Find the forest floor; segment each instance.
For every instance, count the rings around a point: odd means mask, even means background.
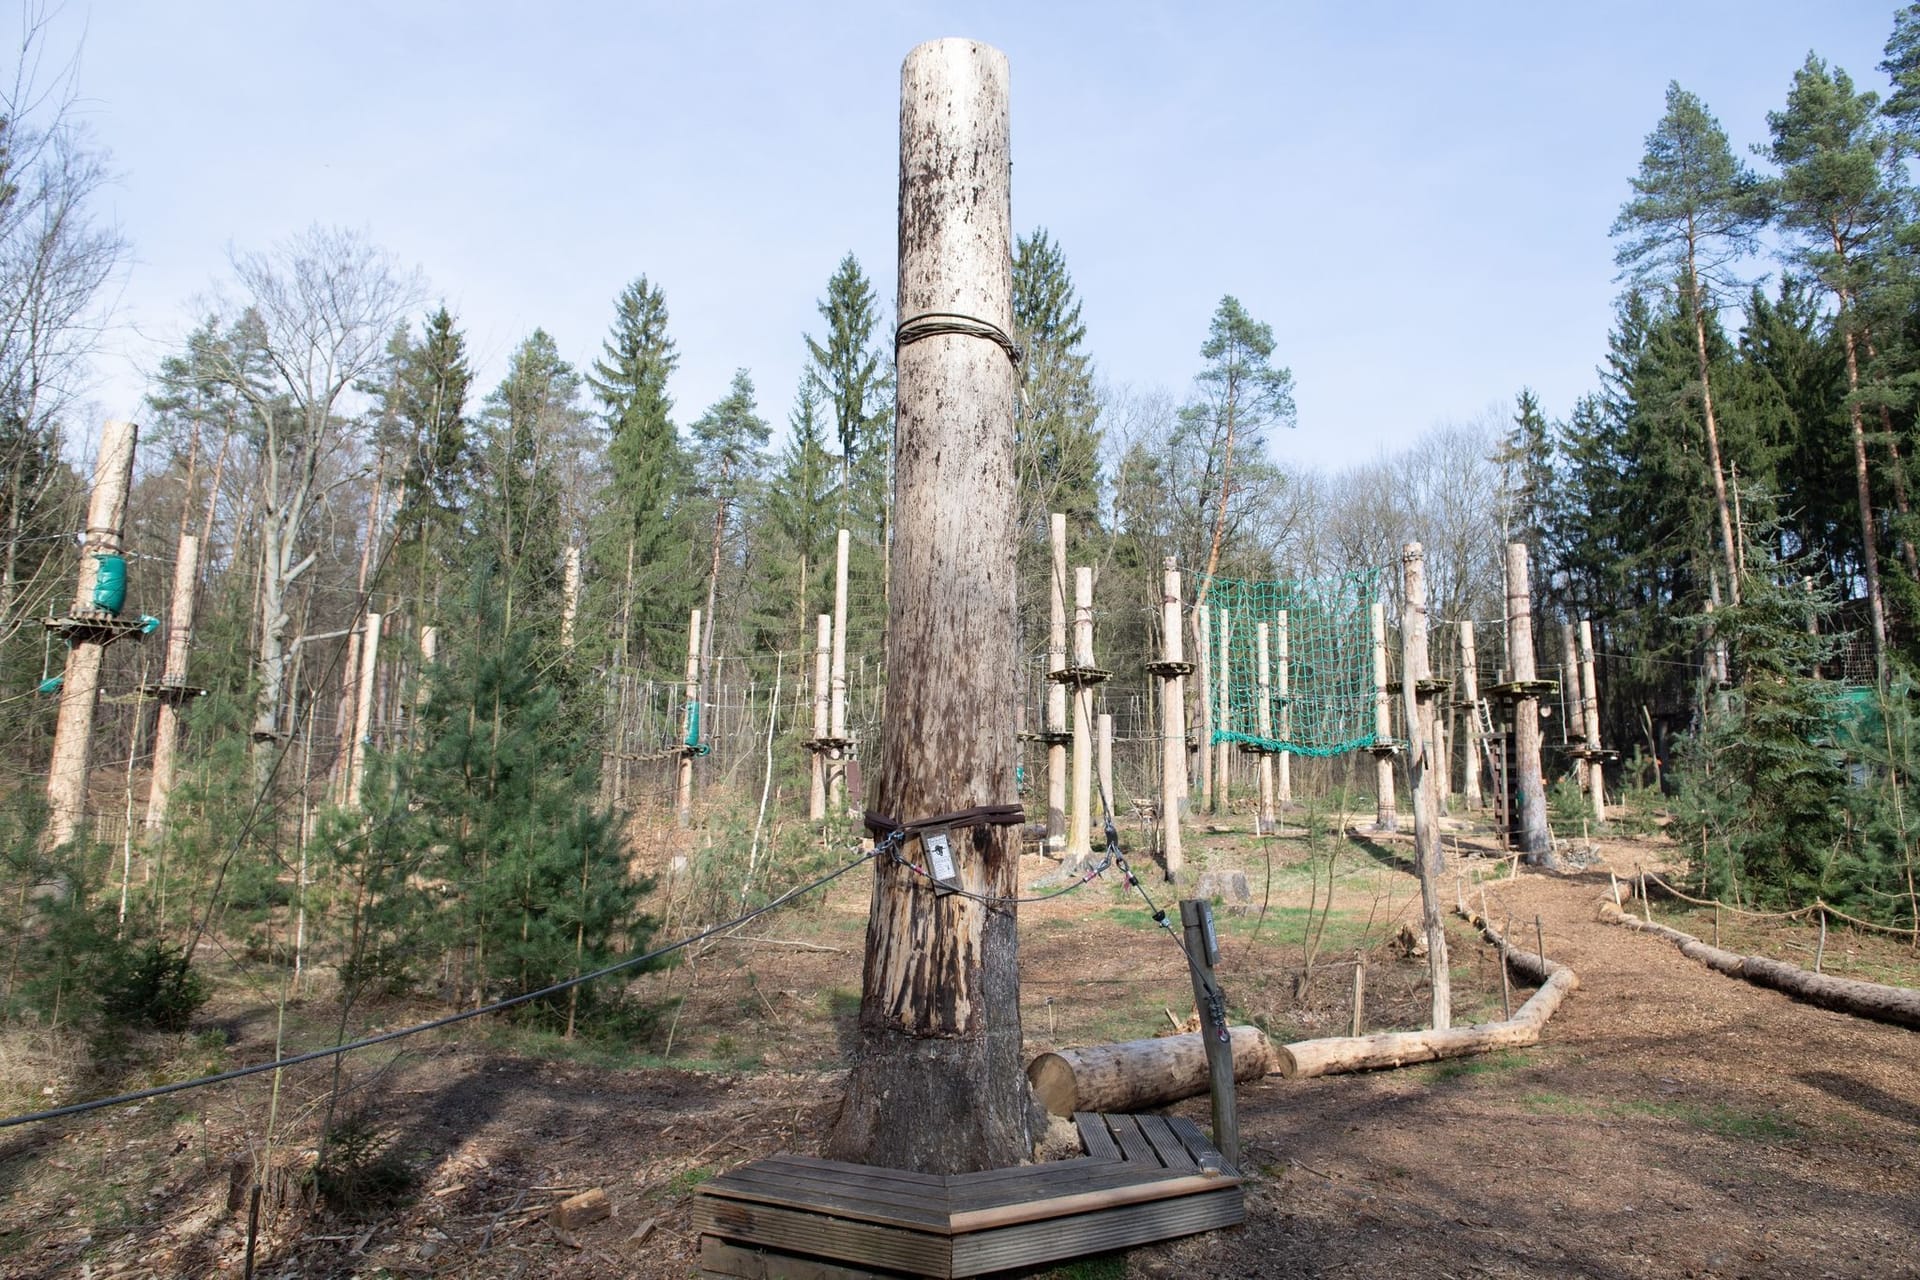
[[[1811,1008],[1703,969],[1666,943],[1598,921],[1609,866],[1626,875],[1673,852],[1660,839],[1599,840],[1584,871],[1550,876],[1479,856],[1464,826],[1447,840],[1452,867],[1529,948],[1537,915],[1546,950],[1582,980],[1535,1048],[1392,1071],[1300,1081],[1269,1077],[1239,1093],[1249,1209],[1247,1225],[1082,1262],[1047,1274],[1063,1277],[1625,1277],[1920,1276],[1920,1034]],[[689,963],[636,980],[636,995],[680,1004],[652,1033],[643,1067],[629,1053],[469,1024],[352,1061],[345,1111],[415,1178],[399,1204],[356,1218],[316,1210],[301,1192],[300,1149],[265,1198],[256,1274],[263,1277],[684,1277],[696,1274],[691,1193],[714,1173],[775,1152],[816,1153],[835,1113],[857,1007],[867,884],[856,874],[813,903],[766,920],[760,935],[710,944]],[[246,1174],[274,1097],[266,1078],[0,1133],[0,1276],[41,1278],[239,1275],[244,1269]],[[1426,969],[1394,937],[1418,912],[1405,838],[1269,839],[1224,829],[1194,840],[1196,861],[1249,876],[1253,907],[1224,917],[1222,975],[1237,1020],[1256,1020],[1278,1041],[1346,1033],[1355,954],[1366,955],[1368,1030],[1423,1025]],[[1155,1034],[1191,1008],[1181,956],[1124,890],[1098,885],[1022,912],[1023,1021],[1030,1051]],[[0,1098],[7,1113],[271,1056],[274,1010],[222,997],[194,1034],[124,1055],[117,1075],[90,1071],[55,1037],[15,1031],[0,1040]],[[1456,919],[1449,926],[1456,1024],[1501,1016],[1500,976],[1490,949]],[[1826,941],[1825,970],[1915,985],[1920,967],[1904,942],[1835,931]],[[276,1106],[286,1133],[316,1132],[332,1074],[325,1065],[285,1074]],[[1811,964],[1807,929],[1727,919],[1722,944]],[[569,1232],[549,1220],[555,1203],[589,1187],[605,1190],[613,1216]],[[1705,937],[1712,923],[1654,899],[1656,916]],[[317,1038],[332,1011],[317,997],[292,1015]],[[394,1027],[436,1010],[395,1004],[376,1013]],[[1201,1098],[1176,1109],[1207,1125]]]

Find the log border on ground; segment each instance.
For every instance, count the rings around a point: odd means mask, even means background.
[[[1521,977],[1540,986],[1510,1019],[1465,1027],[1318,1039],[1273,1046],[1275,1073],[1287,1078],[1306,1078],[1357,1071],[1384,1069],[1538,1043],[1542,1030],[1568,994],[1579,987],[1579,979],[1572,969],[1538,954],[1509,947],[1497,929],[1476,914],[1456,907],[1456,913],[1479,929],[1483,937],[1501,951],[1507,964]]]
[[[1635,918],[1608,899],[1599,904],[1600,920],[1657,936],[1675,944],[1682,954],[1727,976],[1736,977],[1824,1009],[1920,1030],[1920,990],[1813,973],[1795,965],[1758,955],[1744,956],[1713,946],[1677,929]]]

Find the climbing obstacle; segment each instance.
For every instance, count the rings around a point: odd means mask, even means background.
[[[1073,1118],[1086,1154],[1079,1158],[959,1175],[924,1174],[788,1155],[756,1161],[706,1182],[696,1197],[693,1222],[700,1237],[700,1262],[707,1275],[772,1280],[844,1280],[849,1277],[970,1277],[1154,1242],[1245,1222],[1243,1180],[1192,1122],[1180,1116],[1077,1114]]]

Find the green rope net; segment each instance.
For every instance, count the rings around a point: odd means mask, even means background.
[[[1265,582],[1213,578],[1207,601],[1211,631],[1211,663],[1218,672],[1224,636],[1227,710],[1223,718],[1216,699],[1212,740],[1313,757],[1331,757],[1374,745],[1374,686],[1370,610],[1380,591],[1380,570],[1376,567],[1326,578]],[[1261,733],[1258,629],[1261,623],[1268,629],[1267,732]]]

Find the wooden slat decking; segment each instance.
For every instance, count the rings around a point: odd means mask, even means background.
[[[927,1175],[796,1156],[779,1156],[751,1163],[705,1183],[695,1201],[694,1218],[707,1274],[763,1280],[833,1280],[837,1278],[904,1276],[962,1277],[1027,1266],[1165,1239],[1245,1221],[1244,1194],[1236,1171],[1228,1169],[1197,1126],[1181,1117],[1079,1114],[1074,1117],[1087,1157],[953,1176]]]

